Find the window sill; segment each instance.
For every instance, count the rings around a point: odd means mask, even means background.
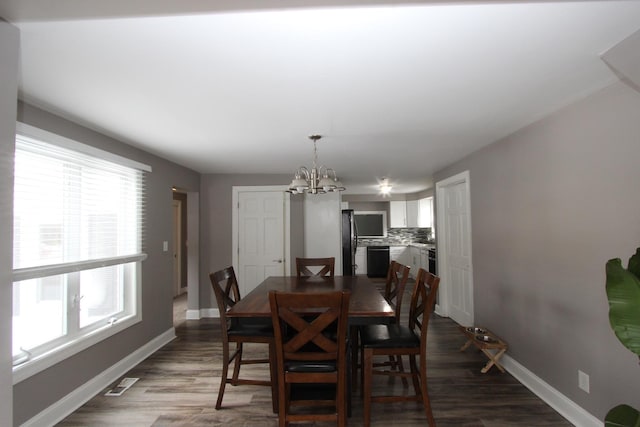
[[[17,384],[34,375],[110,337],[132,326],[141,321],[141,315],[134,315],[117,320],[117,322],[111,325],[106,325],[84,336],[41,355],[37,356],[30,360],[13,368],[13,385]]]

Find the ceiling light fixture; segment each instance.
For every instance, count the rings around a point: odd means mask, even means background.
[[[297,169],[287,192],[294,194],[308,193],[309,194],[321,194],[329,192],[334,192],[343,191],[346,189],[338,179],[335,170],[323,166],[317,167],[317,148],[316,143],[323,136],[315,134],[308,137],[314,143],[313,162],[313,167],[309,170],[306,166],[302,166]]]
[[[384,195],[388,195],[390,194],[392,189],[392,185],[389,184],[388,178],[383,178],[382,182],[380,184],[379,189],[381,194]]]

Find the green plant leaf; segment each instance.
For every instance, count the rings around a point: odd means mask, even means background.
[[[635,254],[629,259],[628,266],[628,271],[632,273],[637,277],[640,278],[640,248],[637,248]]]
[[[640,279],[633,273],[623,268],[620,259],[616,258],[608,261],[606,265],[606,291],[609,302],[609,318],[612,329],[620,341],[630,350],[640,356]],[[640,255],[638,250],[629,263],[633,269],[637,268],[636,264],[639,260]]]
[[[632,407],[624,404],[622,404],[611,409],[607,414],[605,418],[605,427],[640,427],[640,412]]]

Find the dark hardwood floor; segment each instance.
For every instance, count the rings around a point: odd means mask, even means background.
[[[257,386],[227,386],[222,409],[218,411],[214,409],[219,383],[221,350],[219,324],[216,319],[204,319],[197,321],[179,319],[176,328],[177,338],[127,373],[127,377],[140,377],[139,381],[120,397],[105,397],[103,391],[61,422],[59,426],[221,426],[271,427],[277,426],[277,415],[272,413],[269,388]],[[568,426],[572,425],[507,373],[501,373],[494,368],[484,375],[479,372],[486,362],[485,356],[475,350],[458,351],[466,339],[452,320],[434,315],[429,326],[428,363],[429,390],[435,419],[439,427],[454,426],[477,426],[494,427],[517,426]],[[372,414],[372,426],[426,426],[426,417],[421,406],[415,403],[395,403],[391,404],[374,404]],[[353,399],[353,415],[348,421],[351,426],[362,426],[362,400],[358,389]],[[375,377],[375,388],[381,389],[391,387],[400,394],[404,390],[401,381]],[[265,365],[249,365],[242,368],[241,375],[269,377]],[[247,351],[253,353],[266,352],[265,346],[247,346]]]

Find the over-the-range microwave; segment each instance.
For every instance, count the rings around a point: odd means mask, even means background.
[[[387,211],[354,211],[354,217],[359,238],[376,238],[387,237]]]

